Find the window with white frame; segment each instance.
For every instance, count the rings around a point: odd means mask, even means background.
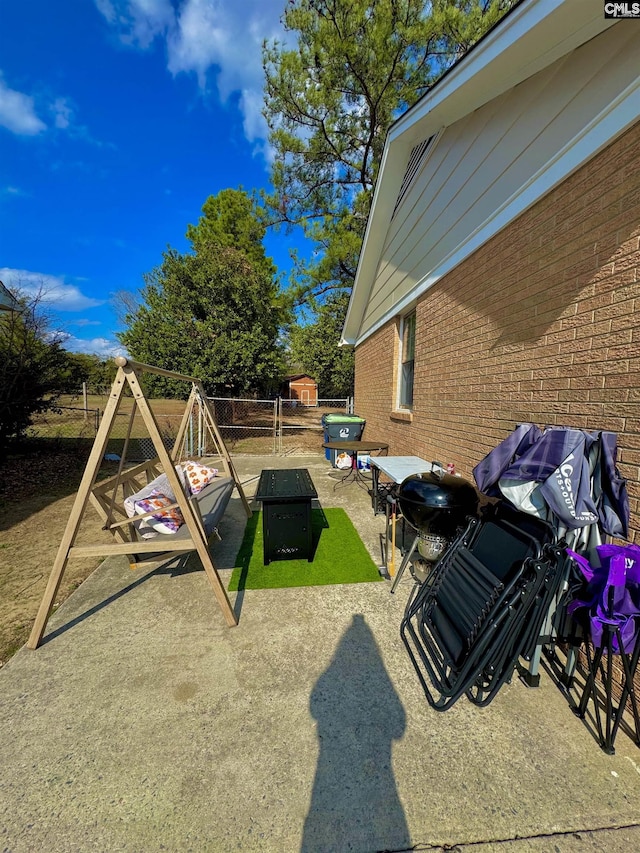
[[[400,409],[411,409],[413,404],[415,341],[416,315],[415,310],[401,318],[400,325],[400,345],[398,403]]]

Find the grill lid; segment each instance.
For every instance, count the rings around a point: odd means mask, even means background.
[[[477,494],[472,484],[462,478],[447,474],[440,476],[432,472],[411,475],[404,480],[399,488],[398,496],[412,502],[442,509],[475,508],[478,500]]]
[[[451,517],[451,521],[461,523],[467,515],[477,514],[478,496],[472,484],[462,478],[447,474],[439,475],[432,472],[425,472],[407,477],[398,488],[398,499],[403,515],[417,528],[425,527],[432,517],[440,511]]]

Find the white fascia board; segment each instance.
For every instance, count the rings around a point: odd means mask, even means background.
[[[434,88],[391,126],[386,140],[342,336],[341,345],[353,345],[359,337],[361,324],[377,271],[396,200],[413,147],[554,62],[612,25],[615,21],[605,20],[601,0],[529,0],[518,5],[437,83]],[[402,310],[398,304],[395,314]]]
[[[638,121],[640,97],[640,76],[628,87],[579,134],[567,144],[524,185],[508,199],[432,270],[412,288],[410,292],[369,329],[351,342],[357,346],[385,325],[388,321],[408,308],[431,287],[479,248],[582,166]]]

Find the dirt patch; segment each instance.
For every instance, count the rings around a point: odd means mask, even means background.
[[[67,450],[55,452],[48,449],[10,457],[0,469],[0,666],[26,642],[38,609],[71,509],[84,470],[86,456]],[[99,564],[100,558],[69,561],[59,591],[56,604],[63,602]],[[101,530],[98,516],[89,507],[76,541],[80,544],[113,541],[108,533]],[[104,477],[112,472],[105,466]]]

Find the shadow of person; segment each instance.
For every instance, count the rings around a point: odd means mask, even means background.
[[[411,839],[397,791],[391,763],[392,741],[401,737],[405,729],[405,712],[386,670],[373,635],[361,614],[356,614],[340,642],[329,666],[316,683],[310,697],[310,712],[316,720],[320,750],[309,811],[305,821],[301,851],[307,853],[396,849],[408,847]]]

